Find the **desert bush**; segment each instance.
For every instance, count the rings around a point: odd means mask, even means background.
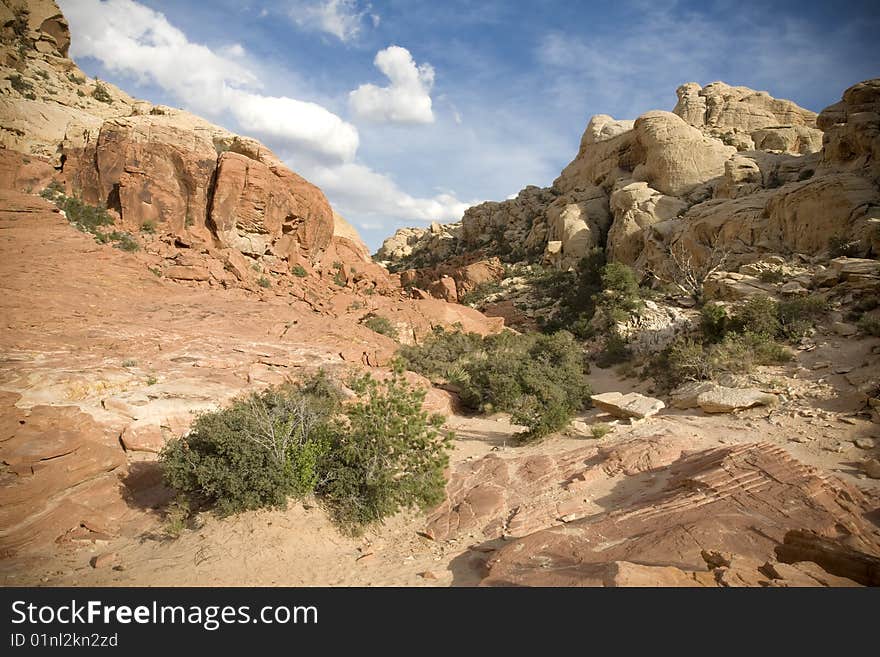
[[[586,377],[583,351],[570,333],[562,331],[552,335],[503,333],[484,337],[478,335],[439,330],[435,332],[423,345],[402,347],[398,352],[406,366],[435,380],[446,380],[457,388],[464,405],[472,410],[487,413],[502,411],[510,413],[514,422],[527,427],[527,432],[519,437],[523,440],[534,440],[562,428],[576,412],[583,408],[591,392]]]
[[[142,223],[140,228],[141,232],[152,234],[156,233],[157,228],[156,221],[149,220]]]
[[[503,289],[499,281],[487,281],[479,284],[471,290],[463,294],[459,299],[459,303],[466,305],[475,305]]]
[[[618,331],[611,329],[606,332],[605,341],[601,351],[597,354],[596,361],[597,365],[602,368],[607,368],[625,362],[631,357],[632,353],[628,346],[626,341],[621,337]]]
[[[766,296],[755,296],[748,299],[736,309],[732,324],[735,331],[743,333],[748,332],[775,337],[780,330],[780,324],[778,316],[778,305],[776,301]]]
[[[700,327],[705,340],[711,343],[716,343],[720,341],[728,331],[730,319],[726,309],[723,305],[715,303],[708,303],[701,308],[701,316]]]
[[[92,92],[92,97],[100,102],[111,104],[113,101],[112,97],[104,84],[98,79]]]
[[[88,204],[77,198],[65,196],[62,187],[57,183],[53,182],[40,194],[44,197],[54,201],[59,208],[64,211],[68,221],[81,231],[97,235],[102,227],[114,225],[114,220],[103,206],[95,206]]]
[[[880,318],[865,314],[860,318],[857,324],[860,331],[867,335],[875,337],[880,337]]]
[[[591,436],[595,439],[600,439],[612,431],[612,427],[605,423],[599,423],[591,426],[590,430]]]
[[[107,237],[110,242],[112,242],[115,247],[127,252],[135,252],[139,250],[140,246],[134,236],[127,232],[112,231]]]
[[[761,271],[758,276],[759,280],[765,283],[779,283],[783,281],[785,277],[783,273],[776,269],[767,269]]]
[[[874,309],[880,307],[880,295],[872,294],[868,294],[860,297],[853,305],[853,310],[857,312],[866,312]]]
[[[826,300],[818,296],[808,295],[809,296],[798,297],[780,302],[777,309],[780,327],[779,335],[790,341],[796,341],[803,337],[814,327],[816,323],[826,312],[828,308]]]
[[[728,333],[716,344],[707,344],[692,338],[681,338],[655,357],[651,365],[651,370],[657,383],[669,390],[689,381],[715,380],[721,373],[742,374],[750,372],[756,365],[767,365],[783,363],[791,359],[791,355],[787,349],[765,334],[746,332],[744,333]]]
[[[361,320],[362,324],[374,332],[387,336],[395,340],[398,340],[398,332],[396,328],[387,317],[371,313]]]
[[[268,288],[271,287],[271,282],[266,276],[262,276],[258,278],[257,283],[260,287],[264,288]]]
[[[639,282],[633,269],[623,263],[608,263],[601,270],[601,281],[603,289],[601,297],[602,303],[627,312],[633,312],[639,309],[641,305]]]
[[[602,274],[605,263],[605,255],[603,249],[597,248],[590,251],[578,264],[577,271],[540,270],[531,283],[545,296],[559,300],[557,310],[540,326],[545,333],[552,333],[562,330],[571,330],[578,338],[585,339],[591,337],[592,331],[590,324],[596,309],[596,296],[603,291]]]
[[[291,273],[295,276],[302,278],[306,277],[308,275],[306,269],[302,265],[296,264],[291,269]]]
[[[434,382],[444,382],[450,379],[451,372],[464,366],[469,359],[483,348],[483,339],[479,334],[463,332],[459,330],[447,331],[441,325],[434,328],[432,333],[424,339],[421,344],[411,345],[402,345],[397,352],[407,369],[420,373]]]
[[[16,91],[22,94],[33,93],[33,85],[27,80],[17,73],[15,73],[8,76],[7,77],[12,88]]]
[[[312,491],[318,483],[318,468],[328,449],[330,437],[330,422],[339,405],[339,396],[322,373],[314,377],[298,388],[288,385],[270,389],[236,400],[227,408],[198,416],[189,435],[168,441],[160,456],[165,481],[177,490],[203,499],[224,514],[266,507],[285,507],[288,497],[300,497]]]
[[[314,493],[345,532],[358,533],[364,525],[380,520],[409,505],[428,507],[443,500],[448,445],[453,435],[441,431],[443,416],[427,414],[422,407],[426,391],[406,383],[399,364],[388,379],[380,383],[367,374],[348,383],[361,398],[342,404],[338,390],[322,371],[299,385],[285,384],[240,398],[224,409],[198,416],[189,435],[169,441],[159,455],[165,481],[179,493],[178,500],[192,501],[213,507],[222,515],[266,507],[284,508],[289,500]]]
[[[683,338],[674,343],[655,358],[652,368],[655,372],[655,378],[668,388],[673,388],[687,381],[700,381],[712,378],[713,372],[704,345],[699,341],[689,338]]]
[[[401,366],[397,366],[390,378],[380,383],[367,374],[348,384],[361,398],[345,406],[344,415],[334,429],[320,464],[321,474],[317,492],[340,527],[350,533],[358,533],[363,526],[380,520],[410,506],[425,508],[438,504],[444,497],[445,482],[444,469],[448,463],[447,449],[453,435],[442,431],[443,416],[429,415],[422,407],[426,390],[409,385],[403,377]]]

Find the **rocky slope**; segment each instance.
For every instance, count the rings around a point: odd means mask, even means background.
[[[541,262],[563,269],[573,267],[594,247],[603,247],[612,261],[622,262],[661,282],[677,274],[671,253],[699,268],[721,252],[726,255],[725,269],[733,270],[760,259],[766,253],[817,259],[827,255],[831,238],[853,245],[851,254],[869,258],[880,252],[880,197],[877,153],[880,124],[880,80],[868,80],[845,90],[842,100],[818,115],[761,92],[717,82],[703,88],[691,82],[678,89],[679,101],[672,112],[650,111],[631,123],[602,115],[592,117],[582,138],[579,152],[550,188],[526,187],[514,200],[486,203],[470,208],[459,223],[422,230],[405,228],[387,240],[376,256],[397,270],[434,265],[452,255],[475,261],[494,254],[509,262]]]
[[[361,321],[376,314],[388,319],[404,343],[437,327],[458,324],[482,333],[501,330],[502,322],[468,308],[433,299],[415,300],[403,294],[398,279],[374,263],[356,231],[332,209],[322,191],[289,169],[259,141],[233,134],[185,111],[133,99],[109,83],[89,79],[67,56],[70,37],[65,19],[52,0],[0,3],[0,205],[3,333],[0,384],[2,398],[0,551],[6,572],[14,573],[37,558],[51,558],[57,545],[82,546],[115,536],[133,537],[156,519],[131,503],[131,495],[150,495],[158,480],[137,478],[139,464],[152,461],[168,437],[186,431],[195,414],[247,391],[283,381],[305,368],[386,367],[398,343],[365,327]],[[62,210],[67,196],[107,210],[112,226],[76,229]],[[428,401],[439,410],[449,411],[449,395],[435,390]]]
[[[187,112],[134,99],[107,82],[89,79],[67,56],[70,38],[65,19],[53,1],[17,2],[11,0],[2,5],[0,112],[3,117],[0,144],[10,150],[3,153],[4,169],[11,172],[42,166],[42,177],[18,173],[19,179],[7,181],[10,188],[39,192],[51,176],[62,184],[65,192],[90,204],[103,205],[116,214],[116,226],[141,240],[148,252],[161,257],[160,267],[168,278],[255,290],[267,273],[282,287],[298,291],[289,279],[292,271],[333,279],[337,274],[360,289],[389,293],[395,283],[366,256],[367,250],[356,233],[336,218],[322,191],[286,167],[269,149],[254,139],[238,136]],[[27,156],[27,163],[12,152]],[[143,234],[145,227],[155,239]]]

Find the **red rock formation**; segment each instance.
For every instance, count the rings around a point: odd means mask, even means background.
[[[704,551],[728,552],[757,561],[772,559],[774,549],[791,529],[808,529],[833,538],[847,537],[874,554],[880,554],[880,546],[872,535],[872,526],[864,517],[871,507],[857,490],[792,459],[783,449],[765,444],[744,444],[685,455],[666,470],[667,481],[661,491],[644,498],[628,508],[621,508],[546,529],[506,544],[489,559],[484,585],[574,586],[595,584],[600,576],[596,565],[615,560],[701,571],[704,566]]]

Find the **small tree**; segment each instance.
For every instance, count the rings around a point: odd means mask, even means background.
[[[667,250],[670,266],[668,275],[650,272],[656,279],[674,287],[693,299],[698,303],[702,303],[704,296],[704,286],[709,277],[724,266],[729,256],[729,252],[715,244],[710,248],[708,256],[699,263],[692,255],[679,240]]]
[[[429,415],[423,408],[426,390],[412,386],[403,378],[402,366],[397,362],[391,377],[381,383],[368,374],[353,380],[349,386],[363,398],[345,405],[344,418],[335,430],[323,463],[323,474],[318,490],[338,525],[352,533],[359,533],[364,525],[376,522],[409,506],[425,508],[438,504],[444,498],[445,486],[444,470],[448,462],[447,449],[453,435],[440,430],[444,420],[442,415]]]

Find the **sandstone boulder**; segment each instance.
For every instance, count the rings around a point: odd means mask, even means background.
[[[671,394],[673,407],[683,409],[698,407],[708,413],[728,413],[756,406],[774,406],[778,400],[776,395],[751,388],[732,388],[709,382],[696,382],[683,385]]]
[[[658,222],[672,220],[687,209],[687,204],[678,198],[664,195],[653,189],[646,182],[633,182],[625,180],[617,184],[610,198],[610,206],[614,219],[607,236],[607,255],[610,260],[633,266],[644,247],[644,229]]]
[[[705,135],[687,124],[679,117],[669,112],[653,111],[640,116],[636,121],[634,129],[637,141],[644,152],[642,166],[634,171],[634,177],[647,181],[654,189],[671,196],[681,196],[691,191],[700,184],[724,174],[724,164],[737,150]]]
[[[635,392],[624,394],[617,392],[609,392],[591,396],[591,401],[596,408],[620,418],[646,419],[656,414],[666,406],[661,400],[645,396]]]

